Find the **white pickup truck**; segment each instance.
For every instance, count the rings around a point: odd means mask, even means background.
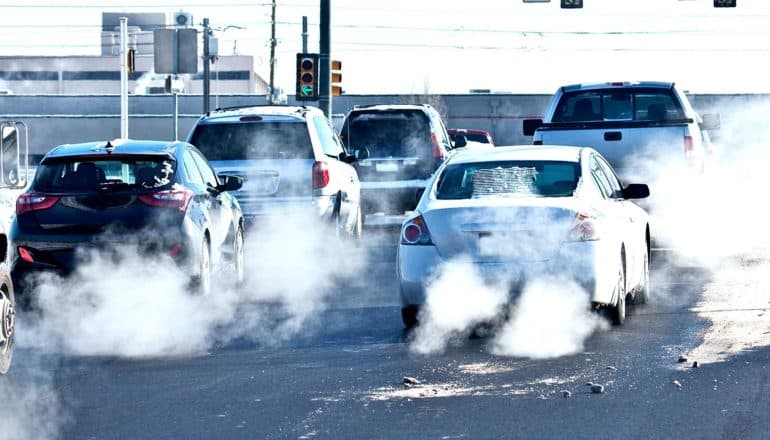
[[[649,160],[658,161],[682,160],[697,171],[702,171],[710,146],[706,130],[719,129],[719,116],[715,114],[704,114],[702,118],[694,111],[685,94],[669,82],[612,82],[606,83],[570,85],[559,88],[552,100],[543,119],[529,119],[524,121],[524,135],[533,136],[533,143],[537,145],[572,145],[593,147],[608,159],[618,173],[622,181],[645,179],[644,166],[649,166]]]

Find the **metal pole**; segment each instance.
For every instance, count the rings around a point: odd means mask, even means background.
[[[173,91],[174,103],[174,140],[179,140],[178,133],[179,124],[178,126],[179,109],[179,102],[178,93],[175,91]]]
[[[320,70],[319,75],[319,107],[326,115],[328,119],[332,119],[331,91],[330,76],[330,14],[330,0],[320,0],[320,41],[319,66]]]
[[[210,67],[209,38],[210,36],[209,19],[204,17],[203,22],[204,31],[203,34],[203,113],[205,114],[209,112],[210,78]]]
[[[275,49],[277,44],[276,39],[276,0],[272,0],[271,27],[270,52],[270,71],[268,97],[268,104],[274,104],[274,100],[275,96],[274,89],[275,63]]]
[[[308,53],[308,35],[309,37],[308,28],[308,23],[307,16],[303,16],[302,19],[302,53]]]
[[[128,138],[128,81],[127,62],[128,42],[127,17],[120,17],[120,48],[119,52],[120,60],[121,84],[120,98],[121,108],[121,126],[120,137],[124,139]]]

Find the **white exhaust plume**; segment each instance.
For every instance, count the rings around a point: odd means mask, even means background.
[[[573,281],[558,277],[536,279],[527,285],[511,310],[509,321],[502,327],[491,342],[491,350],[493,354],[505,356],[515,356],[541,359],[558,357],[573,354],[582,351],[585,340],[597,330],[608,328],[608,322],[590,310],[590,299],[587,292]]]
[[[214,277],[215,286],[209,296],[196,295],[188,286],[189,275],[168,258],[143,259],[132,247],[121,247],[110,253],[92,252],[90,261],[84,264],[71,276],[65,279],[54,276],[41,278],[36,301],[40,308],[40,318],[33,324],[18,332],[18,345],[31,346],[67,354],[137,357],[180,356],[204,353],[216,344],[225,344],[238,337],[265,344],[281,343],[299,334],[314,332],[313,320],[326,308],[325,298],[337,289],[337,284],[343,277],[360,273],[366,257],[347,240],[339,244],[332,228],[306,216],[285,214],[267,219],[247,232],[245,249],[247,282],[237,290],[226,279],[228,272]]]
[[[455,260],[443,264],[438,270],[436,278],[426,287],[426,302],[420,313],[420,325],[416,328],[415,336],[409,348],[415,352],[422,354],[431,354],[443,352],[453,337],[466,337],[478,325],[490,322],[499,317],[508,298],[504,286],[488,286],[471,262],[463,260]]]

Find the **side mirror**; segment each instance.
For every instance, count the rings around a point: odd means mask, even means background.
[[[369,150],[366,148],[356,148],[354,151],[354,156],[355,160],[364,160],[369,158],[370,156]]]
[[[640,199],[647,198],[650,194],[648,185],[644,184],[628,184],[622,191],[623,198],[628,199]]]
[[[454,148],[463,148],[467,146],[467,140],[465,136],[461,134],[456,134],[454,140]]]
[[[338,154],[338,159],[341,161],[349,164],[355,162],[357,159],[355,155],[351,155],[346,153],[347,152],[342,152]]]
[[[238,190],[243,187],[244,178],[240,176],[234,175],[219,175],[222,182],[216,189],[221,192],[230,191],[234,191]]]
[[[524,119],[523,122],[523,134],[526,136],[532,136],[536,133],[534,132],[543,125],[543,119]]]
[[[720,129],[721,123],[719,114],[702,114],[702,121],[699,125],[702,130],[716,130]]]
[[[23,122],[13,121],[0,121],[0,187],[5,188],[20,188],[26,186],[29,166],[28,161],[28,127]]]

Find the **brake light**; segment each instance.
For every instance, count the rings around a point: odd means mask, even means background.
[[[569,233],[569,241],[591,241],[598,240],[599,237],[596,225],[595,219],[592,215],[582,212],[577,214]]]
[[[445,154],[441,147],[439,143],[438,138],[435,132],[431,132],[431,139],[433,158],[442,160],[445,158]]]
[[[60,197],[49,196],[33,193],[26,193],[19,196],[16,203],[16,214],[20,215],[26,212],[49,209],[56,204]]]
[[[33,263],[34,259],[31,252],[27,249],[23,247],[19,246],[21,247],[18,247],[18,251],[20,258],[24,261],[28,263]]]
[[[694,149],[693,139],[692,136],[684,136],[684,151],[687,156],[691,155]]]
[[[169,250],[168,255],[173,259],[177,258],[181,253],[182,249],[182,248],[180,244],[174,244]]]
[[[406,245],[433,245],[432,239],[424,219],[421,215],[418,216],[407,221],[402,227],[401,239],[400,243]]]
[[[319,189],[323,188],[327,186],[330,180],[328,164],[322,161],[317,161],[313,164],[312,171],[312,189]]]
[[[182,212],[186,211],[193,194],[190,190],[184,189],[175,189],[171,190],[167,190],[138,195],[138,199],[149,206],[156,207],[177,209]]]

